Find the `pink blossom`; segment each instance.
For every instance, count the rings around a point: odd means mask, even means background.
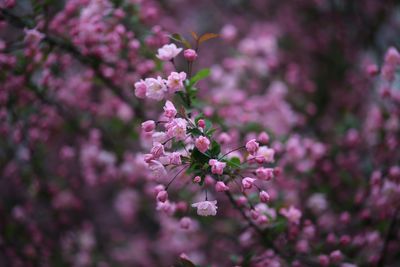
[[[151,150],[151,153],[154,157],[156,159],[164,155],[165,153],[164,146],[160,143],[157,142],[156,144],[155,142]]]
[[[33,29],[24,29],[25,37],[25,42],[26,42],[33,45],[37,45],[45,36],[44,34],[40,32],[35,28]]]
[[[262,225],[268,223],[269,221],[268,217],[264,215],[260,215],[257,219],[257,224]]]
[[[195,145],[198,150],[203,153],[204,153],[209,149],[210,143],[209,139],[207,137],[201,136],[195,140]]]
[[[299,224],[300,220],[302,216],[302,212],[294,207],[292,206],[290,206],[289,209],[283,208],[280,210],[280,214],[287,218],[289,222],[296,224]]]
[[[158,161],[154,160],[151,160],[149,163],[149,167],[152,172],[153,176],[156,178],[162,178],[166,177],[167,173],[164,166]]]
[[[169,61],[176,57],[182,50],[182,48],[177,48],[177,46],[176,45],[172,43],[173,44],[167,44],[163,46],[164,47],[158,49],[158,54],[156,55],[160,60],[165,61]]]
[[[332,252],[331,253],[329,256],[332,262],[337,263],[341,261],[342,261],[343,257],[343,256],[340,250],[336,250]]]
[[[255,139],[253,139],[249,141],[246,144],[246,150],[251,154],[255,154],[257,151],[259,147],[258,141],[257,143]]]
[[[164,98],[166,91],[167,93],[167,88],[165,84],[165,82],[161,77],[157,77],[157,79],[151,78],[149,78],[145,79],[146,87],[147,85],[146,97],[156,100],[161,100]]]
[[[273,163],[274,161],[274,153],[275,153],[273,149],[269,148],[266,146],[260,146],[255,157],[256,161],[260,163],[265,162],[269,163]]]
[[[221,30],[221,34],[220,32],[222,38],[228,41],[231,41],[236,38],[237,33],[237,29],[234,25],[230,24],[226,24]]]
[[[183,164],[182,163],[181,158],[181,154],[178,152],[174,152],[168,155],[170,164],[179,165]]]
[[[251,189],[253,185],[253,184],[256,179],[249,177],[245,177],[244,179],[243,177],[242,184],[243,188],[246,189]]]
[[[215,216],[217,212],[217,208],[216,203],[217,205],[217,200],[213,200],[215,201],[203,201],[191,204],[193,205],[191,206],[197,208],[197,214],[201,216]]]
[[[167,129],[167,133],[170,138],[174,137],[178,140],[184,140],[186,137],[186,133],[187,121],[181,118],[177,118],[175,119],[166,125]]]
[[[183,83],[186,78],[186,73],[184,72],[176,73],[178,72],[172,72],[168,77],[167,84],[169,91],[170,94],[174,93],[178,91],[180,91],[184,88],[184,84]]]
[[[174,105],[171,101],[167,100],[165,104],[163,110],[164,108],[164,116],[170,119],[172,119],[176,116],[177,112],[177,111]]]
[[[161,192],[158,192],[157,196],[157,200],[161,202],[166,202],[168,198],[168,194],[167,191],[163,190],[159,191]]]
[[[274,169],[272,168],[267,168],[261,167],[256,170],[257,179],[258,178],[262,180],[268,181],[272,179],[274,175]]]
[[[270,201],[270,195],[265,191],[260,191],[259,196],[261,202],[266,203]]]
[[[183,217],[180,221],[180,227],[183,229],[189,229],[192,223],[192,220],[188,217]]]
[[[143,131],[147,132],[151,132],[155,129],[155,125],[156,126],[154,121],[153,120],[150,120],[143,122],[141,125]]]
[[[319,255],[318,258],[319,264],[324,267],[325,267],[329,266],[330,262],[329,257],[326,255]]]
[[[136,97],[141,98],[143,98],[142,99],[146,97],[147,87],[146,82],[142,80],[140,80],[134,84],[135,89],[135,93]]]
[[[200,176],[196,176],[193,178],[193,182],[196,183],[200,183],[201,179],[201,177]]]
[[[187,49],[185,50],[184,51],[184,55],[185,59],[189,61],[193,61],[196,60],[197,56],[198,56],[195,50],[191,49]]]
[[[197,124],[200,128],[204,129],[206,125],[204,119],[199,119],[201,120],[198,120]]]
[[[211,172],[214,174],[217,174],[222,175],[223,173],[224,167],[225,169],[226,164],[225,162],[221,162],[215,159],[210,159],[209,161],[209,165],[213,168],[211,168]]]
[[[266,132],[262,132],[258,135],[257,139],[260,143],[265,144],[267,144],[268,143],[270,139],[268,134]]]
[[[220,181],[218,181],[215,186],[215,190],[218,192],[222,192],[230,190],[229,189],[229,188],[224,182]]]
[[[158,194],[158,193],[164,190],[165,190],[165,186],[160,184],[156,186],[155,186],[153,190],[156,197]]]

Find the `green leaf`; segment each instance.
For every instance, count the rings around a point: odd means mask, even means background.
[[[235,157],[232,158],[227,161],[227,165],[231,167],[238,168],[242,167],[241,166],[241,163],[239,158]]]
[[[210,147],[209,152],[212,158],[214,158],[218,156],[220,152],[220,145],[214,140],[213,140],[211,145],[211,149]]]
[[[191,133],[192,135],[197,137],[198,136],[202,135],[202,132],[197,128],[190,128],[189,130],[188,128],[188,133]]]
[[[190,80],[190,86],[194,85],[194,84],[203,79],[204,79],[210,75],[210,69],[206,68],[204,69],[203,69],[196,73],[197,74],[193,76]]]
[[[211,129],[212,127],[212,122],[209,120],[205,119],[205,130],[207,131]]]
[[[178,42],[183,44],[186,48],[191,48],[191,45],[184,37],[177,33],[175,33],[169,36],[169,37],[174,40]]]
[[[209,159],[210,159],[206,154],[202,153],[196,148],[194,148],[191,154],[191,158],[193,163],[200,163],[198,164],[203,165],[207,163],[208,163]]]

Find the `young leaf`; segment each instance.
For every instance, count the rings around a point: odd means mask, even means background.
[[[169,37],[174,40],[181,43],[187,48],[191,48],[191,44],[181,35],[177,33],[175,33],[169,36]]]
[[[199,165],[203,165],[208,162],[210,158],[205,154],[201,153],[197,148],[194,148],[191,155],[191,162],[201,164]]]
[[[220,145],[215,141],[213,141],[211,145],[210,152],[211,156],[213,157],[217,157],[219,155],[220,151]]]
[[[206,33],[202,35],[201,35],[198,40],[198,43],[201,44],[201,43],[211,39],[219,37],[219,34],[211,33]]]
[[[234,168],[239,168],[241,167],[240,163],[241,165],[240,159],[236,157],[231,158],[228,162],[227,160],[227,165]]]
[[[191,31],[191,34],[193,38],[197,41],[198,39],[198,35],[195,33],[197,32]]]
[[[193,85],[199,81],[209,76],[210,74],[210,69],[206,68],[204,69],[203,69],[196,73],[197,74],[193,76],[190,80],[191,85]]]

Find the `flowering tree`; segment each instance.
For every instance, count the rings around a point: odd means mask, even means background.
[[[0,262],[5,266],[338,266],[398,266],[400,262],[399,198],[400,194],[400,112],[399,67],[397,2],[388,0],[332,1],[188,1],[92,0],[44,1],[0,0],[0,171]]]

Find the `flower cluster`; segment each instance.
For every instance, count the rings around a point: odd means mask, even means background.
[[[264,166],[274,163],[274,150],[266,145],[262,145],[255,139],[251,139],[244,145],[232,150],[228,151],[228,147],[224,148],[222,142],[216,139],[214,135],[217,129],[213,127],[213,123],[195,108],[191,108],[191,103],[196,101],[196,95],[190,93],[196,90],[194,87],[198,81],[208,75],[208,70],[203,70],[190,79],[186,79],[189,75],[184,72],[171,72],[167,79],[157,78],[147,78],[134,84],[136,97],[156,100],[173,99],[176,94],[181,100],[180,107],[176,108],[172,101],[166,100],[163,108],[163,112],[157,121],[149,120],[142,123],[142,133],[151,140],[152,146],[149,154],[144,154],[144,159],[156,180],[163,181],[169,180],[167,185],[156,185],[156,198],[164,207],[169,204],[167,191],[178,176],[186,174],[184,178],[204,188],[206,184],[215,183],[214,192],[234,192],[232,188],[237,181],[241,180],[239,190],[245,195],[248,190],[256,187],[259,191],[259,201],[266,203],[271,199],[268,193],[262,189],[262,182],[271,180],[277,173],[276,169]],[[207,192],[204,200],[191,205],[197,209],[198,216],[215,216],[217,212],[217,201],[208,201]],[[157,58],[166,61],[172,61],[181,52],[182,48],[177,48],[175,44],[168,44],[158,50]],[[187,48],[184,53],[189,67],[194,62],[196,51]],[[269,139],[268,134],[264,133],[260,137],[261,141],[267,143]],[[261,221],[267,222],[265,215]]]

